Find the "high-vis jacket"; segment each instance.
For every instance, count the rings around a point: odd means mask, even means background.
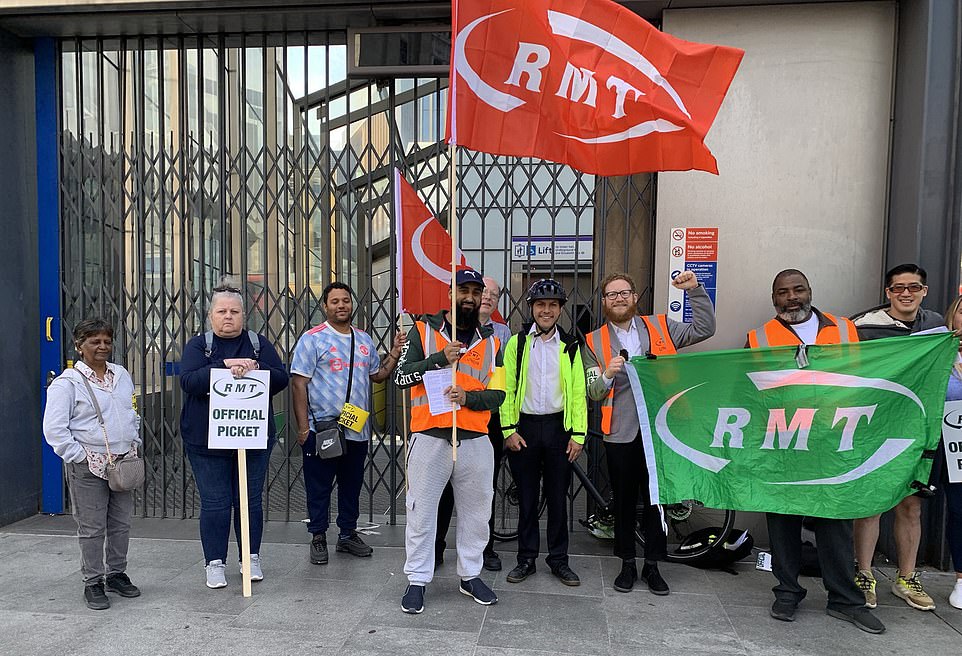
[[[747,340],[748,346],[752,348],[768,347],[803,344],[801,340],[788,324],[776,317],[748,333]],[[815,345],[854,343],[859,341],[856,328],[852,321],[844,317],[836,317],[830,314],[821,312],[812,308],[819,321],[819,326]]]
[[[673,355],[678,352],[669,333],[666,314],[639,316],[647,330],[650,345],[649,354],[657,356]],[[619,354],[612,349],[609,324],[605,323],[602,327],[586,336],[586,342],[588,347],[601,367],[603,372],[607,368],[611,359]],[[613,382],[607,396],[601,401],[602,421],[601,427],[603,433],[608,436],[611,432],[615,386]]]
[[[559,327],[560,347],[559,362],[562,394],[564,399],[563,416],[563,425],[575,442],[583,445],[587,429],[587,400],[584,368],[580,352],[580,344],[577,338],[564,332]],[[531,340],[538,338],[525,332],[511,336],[507,344],[504,354],[505,387],[506,397],[499,411],[503,431],[506,438],[516,431],[528,382],[527,372],[531,348]],[[522,343],[520,361],[518,357],[519,342]]]
[[[503,399],[503,372],[499,371],[500,361],[499,355],[500,344],[490,327],[479,327],[475,332],[475,339],[456,364],[456,381],[466,392],[466,402],[457,413],[457,428],[486,435],[492,409],[498,408]],[[411,387],[411,432],[422,432],[432,429],[448,429],[452,427],[452,414],[447,412],[439,415],[431,415],[422,375],[429,370],[451,369],[442,351],[450,340],[443,332],[445,325],[443,312],[417,322],[411,331],[396,372],[396,383],[402,387]]]

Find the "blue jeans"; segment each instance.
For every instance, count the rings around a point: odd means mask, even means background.
[[[234,519],[234,529],[239,551],[241,540],[240,532],[241,526],[237,456],[235,451],[224,455],[212,455],[184,446],[189,459],[201,500],[200,525],[200,535],[206,563],[216,560],[226,561],[232,512]],[[258,554],[263,532],[262,495],[270,454],[274,441],[271,440],[266,450],[246,450],[251,554]]]
[[[339,537],[347,537],[356,530],[359,513],[359,498],[363,480],[364,464],[368,449],[368,442],[346,440],[347,447],[344,455],[336,458],[322,459],[315,455],[316,451],[315,433],[311,431],[302,447],[303,453],[303,469],[309,522],[307,528],[312,535],[325,534],[329,526],[329,512],[331,495],[336,477],[338,493],[338,512],[336,522],[339,529]]]

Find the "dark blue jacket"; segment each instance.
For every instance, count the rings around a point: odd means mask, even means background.
[[[215,368],[226,368],[223,360],[235,358],[254,358],[253,346],[246,330],[236,338],[213,337],[213,348],[209,359],[205,354],[206,342],[204,334],[193,337],[185,346],[181,362],[180,384],[184,393],[180,425],[185,447],[193,451],[201,451],[211,455],[233,455],[231,451],[207,449],[209,408],[210,369]],[[289,375],[274,347],[264,335],[258,335],[260,351],[257,361],[261,370],[270,370],[270,392],[272,396],[285,389],[289,383]],[[269,407],[269,441],[273,442],[276,433],[272,403]]]

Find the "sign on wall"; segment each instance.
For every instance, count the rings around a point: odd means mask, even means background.
[[[252,370],[241,378],[234,378],[229,369],[210,369],[210,403],[208,447],[212,449],[266,449],[268,441],[269,401],[269,370]]]
[[[591,262],[593,255],[593,242],[591,236],[549,236],[545,237],[513,237],[512,242],[512,261],[518,261],[572,261]]]
[[[671,279],[686,270],[693,271],[710,296],[713,306],[716,302],[716,288],[718,261],[718,227],[694,228],[677,227],[671,230],[670,239],[669,268]],[[677,289],[669,284],[668,299],[668,317],[677,321],[690,322],[692,317],[690,303],[684,291]]]

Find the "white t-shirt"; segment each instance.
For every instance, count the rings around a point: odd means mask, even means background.
[[[811,345],[816,343],[819,325],[819,319],[815,312],[812,312],[809,319],[799,324],[791,324],[791,327],[804,344]]]

